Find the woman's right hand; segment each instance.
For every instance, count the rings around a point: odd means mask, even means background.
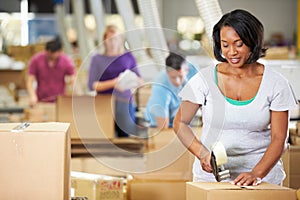
[[[212,173],[212,168],[210,163],[211,157],[211,155],[209,151],[203,146],[201,146],[200,150],[200,154],[199,158],[201,166],[203,170],[209,173]]]

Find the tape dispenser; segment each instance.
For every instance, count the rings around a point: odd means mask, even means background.
[[[212,167],[213,173],[217,181],[219,182],[225,179],[230,178],[230,173],[228,169],[226,170],[224,166],[227,162],[227,156],[226,151],[224,145],[220,142],[216,142],[212,150],[211,155],[211,160],[210,162]]]

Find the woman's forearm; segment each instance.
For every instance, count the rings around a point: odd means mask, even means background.
[[[93,89],[98,92],[104,91],[110,89],[114,88],[116,86],[117,82],[117,78],[116,78],[114,79],[113,79],[105,81],[95,81],[93,84]]]
[[[268,148],[264,155],[257,165],[253,168],[252,172],[258,177],[262,178],[266,176],[278,161],[280,158],[284,149],[284,143],[281,141],[275,141],[271,143]]]

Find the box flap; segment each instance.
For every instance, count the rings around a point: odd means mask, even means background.
[[[47,122],[43,123],[29,123],[29,126],[25,127],[22,131],[19,132],[37,132],[41,131],[54,132],[59,132],[57,131],[65,132],[67,131],[70,125],[69,123],[51,122]],[[21,123],[0,123],[0,132],[6,132],[11,131],[15,128],[23,124]]]
[[[202,189],[209,190],[240,190],[244,189],[251,190],[290,190],[290,188],[284,187],[277,185],[264,182],[257,186],[240,186],[234,185],[230,183],[226,182],[196,182],[198,183],[192,182],[191,182],[186,183]]]

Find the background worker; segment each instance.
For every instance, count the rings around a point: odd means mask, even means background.
[[[117,137],[126,137],[137,134],[137,128],[135,120],[135,106],[133,103],[132,93],[130,89],[125,87],[126,89],[119,87],[121,76],[127,74],[129,78],[133,77],[130,85],[133,87],[137,86],[141,80],[136,60],[132,53],[124,49],[124,40],[117,26],[113,25],[106,26],[106,29],[103,38],[103,42],[104,52],[94,54],[91,60],[89,70],[88,85],[89,89],[97,92],[97,94],[113,94],[115,98],[115,116],[115,129]]]
[[[67,55],[63,53],[61,40],[58,38],[56,38],[46,43],[45,50],[34,55],[31,59],[29,63],[28,75],[26,83],[27,90],[29,94],[30,100],[30,105],[33,106],[38,102],[55,102],[58,95],[62,95],[65,94],[65,88],[66,84],[73,84],[75,77],[75,67],[73,62]],[[35,90],[35,81],[37,85]]]
[[[157,127],[158,129],[162,129],[172,127],[172,123],[175,115],[180,105],[181,100],[178,96],[178,94],[189,78],[193,76],[197,71],[195,67],[187,63],[184,56],[179,54],[174,53],[170,53],[167,58],[165,62],[166,66],[165,70],[162,70],[154,80],[152,84],[151,95],[146,105],[145,118],[146,121],[149,122],[151,127]]]

